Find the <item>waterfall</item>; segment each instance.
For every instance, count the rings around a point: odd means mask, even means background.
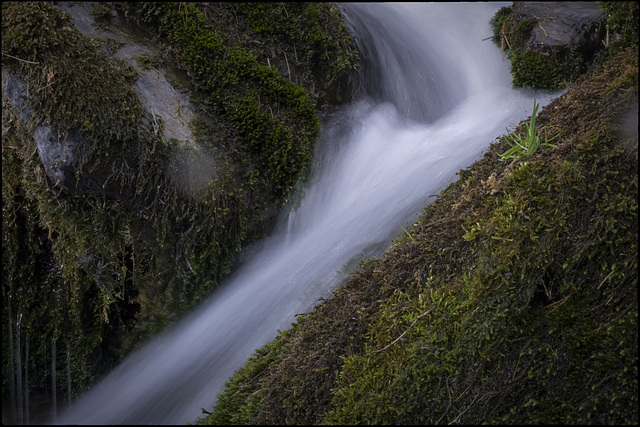
[[[491,35],[489,21],[503,3],[435,3],[347,4],[341,6],[365,57],[362,85],[354,103],[328,115],[313,166],[311,183],[296,206],[284,211],[275,232],[257,246],[239,268],[198,308],[132,355],[68,410],[60,412],[58,422],[64,424],[173,424],[193,422],[203,409],[210,409],[226,381],[256,349],[276,337],[278,329],[287,329],[298,313],[305,313],[344,281],[360,260],[381,252],[447,184],[455,180],[458,171],[474,162],[495,138],[531,114],[534,98],[545,106],[555,95],[512,89],[508,61],[502,61],[500,50],[490,41],[482,41]]]

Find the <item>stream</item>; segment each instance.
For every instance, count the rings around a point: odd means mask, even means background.
[[[271,236],[251,247],[234,273],[200,306],[129,357],[98,384],[59,415],[58,424],[186,424],[203,415],[201,408],[211,410],[226,381],[252,354],[295,321],[295,314],[306,313],[345,281],[361,260],[380,254],[455,177],[458,171],[475,162],[495,139],[531,114],[535,98],[543,107],[559,94],[512,89],[508,60],[503,59],[499,48],[486,37],[492,36],[489,20],[504,3],[440,3],[345,4],[341,6],[364,57],[364,69],[353,103],[327,114],[315,157],[310,184],[280,216],[279,223]]]

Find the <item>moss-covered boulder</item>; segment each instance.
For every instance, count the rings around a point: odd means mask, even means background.
[[[327,102],[322,96],[336,82],[345,90],[358,59],[338,10],[332,4],[251,4],[262,12],[254,17],[250,7],[240,4],[148,3],[56,4],[48,2],[2,2],[3,288],[3,396],[16,403],[19,387],[31,393],[31,402],[47,401],[56,388],[60,402],[85,390],[132,350],[202,300],[227,275],[240,248],[265,233],[293,187],[305,177],[320,128],[319,107]],[[52,348],[58,377],[66,381],[52,382]],[[18,374],[28,362],[30,376],[22,383]]]
[[[492,20],[494,35],[493,40],[507,52],[510,60],[514,87],[528,86],[548,90],[554,90],[565,86],[567,82],[571,82],[584,72],[593,61],[597,53],[604,48],[603,42],[606,36],[605,15],[596,2],[514,2],[512,6],[500,8]]]

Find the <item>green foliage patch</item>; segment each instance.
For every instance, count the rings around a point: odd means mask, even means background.
[[[534,101],[534,108],[529,122],[525,128],[526,132],[524,137],[509,131],[504,137],[511,146],[511,148],[500,155],[500,159],[503,160],[517,158],[521,156],[529,156],[535,153],[540,146],[554,146],[548,143],[560,135],[556,135],[550,139],[547,138],[547,127],[537,128],[535,125],[535,119],[539,105]],[[542,131],[544,131],[544,142],[541,137]]]

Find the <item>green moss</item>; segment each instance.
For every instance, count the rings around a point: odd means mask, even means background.
[[[494,36],[494,41],[498,43],[504,26],[505,28],[505,32],[507,32],[509,27],[507,26],[509,19],[512,14],[512,7],[501,7],[491,19],[490,23],[492,27]]]
[[[311,161],[311,152],[319,133],[319,124],[314,107],[307,95],[299,86],[289,83],[273,69],[258,63],[255,57],[238,47],[224,45],[225,35],[208,26],[203,14],[193,3],[181,8],[177,5],[152,3],[140,5],[140,13],[146,21],[157,27],[160,34],[169,38],[176,46],[194,78],[195,87],[206,95],[220,115],[227,117],[239,132],[240,143],[246,147],[244,154],[252,157],[248,164],[252,175],[265,176],[259,182],[266,187],[258,190],[282,201]]]
[[[556,90],[565,86],[567,82],[574,81],[583,71],[584,66],[582,57],[576,47],[573,47],[563,60],[559,60],[555,53],[542,53],[531,51],[520,53],[515,52],[510,55],[511,63],[511,71],[513,78],[513,87],[533,87],[548,90]]]
[[[62,134],[80,128],[90,142],[76,158],[75,170],[97,172],[121,198],[99,196],[69,197],[66,190],[52,188],[39,163],[33,138],[23,130],[29,128],[3,100],[3,144],[13,147],[14,157],[3,157],[3,195],[7,191],[6,206],[23,206],[3,229],[3,236],[20,247],[3,265],[3,295],[12,294],[17,305],[12,312],[23,314],[23,331],[38,331],[39,339],[55,339],[75,345],[72,357],[74,390],[78,391],[105,372],[143,338],[161,329],[203,297],[228,271],[234,256],[245,236],[248,225],[247,205],[235,192],[235,181],[221,172],[215,184],[197,198],[179,191],[170,166],[179,153],[162,143],[141,122],[142,110],[134,91],[128,85],[121,65],[100,53],[98,44],[80,36],[66,15],[50,4],[3,3],[3,37],[13,58],[2,62],[8,70],[19,74],[31,89],[32,124],[49,123]],[[34,359],[47,357],[45,346],[31,355]],[[47,264],[43,265],[33,256],[42,252]],[[25,247],[21,235],[32,236]],[[23,223],[30,225],[25,229],[13,225]],[[29,17],[39,20],[35,26]],[[32,283],[26,289],[21,283]]]
[[[492,18],[490,22],[492,26],[494,36],[493,42],[509,53],[521,51],[529,39],[533,28],[537,21],[535,18],[524,18],[519,16],[514,12],[512,7],[502,7]]]
[[[639,17],[638,13],[639,7],[637,2],[624,2],[620,1],[612,2],[613,1],[606,2],[602,1],[597,4],[605,12],[607,17],[608,37],[610,55],[614,55],[630,46],[638,46],[639,21]]]
[[[100,197],[81,199],[67,196],[76,189],[62,189],[49,182],[36,155],[36,144],[29,132],[36,124],[51,124],[62,139],[71,131],[79,130],[93,142],[80,148],[74,166],[77,171],[92,169],[105,171],[104,179],[124,185],[134,177],[130,169],[117,176],[112,167],[114,147],[123,151],[131,150],[138,135],[138,122],[142,115],[142,109],[133,90],[127,84],[127,67],[101,54],[97,43],[85,38],[71,25],[69,17],[49,3],[2,3],[3,67],[6,71],[19,74],[30,89],[28,103],[34,113],[26,124],[3,97],[3,147],[12,146],[11,155],[3,156],[3,195],[8,192],[3,204],[13,218],[3,229],[3,238],[15,251],[3,264],[3,296],[13,295],[13,312],[22,314],[23,331],[36,340],[31,356],[38,366],[46,366],[43,361],[50,356],[49,341],[55,339],[62,343],[58,348],[60,352],[72,351],[72,383],[76,390],[84,387],[112,365],[116,357],[110,347],[122,331],[129,329],[136,292],[121,272],[126,258],[118,233],[123,223],[122,211],[105,216],[120,203]],[[37,373],[34,388],[48,376]],[[127,302],[117,298],[126,294]]]
[[[519,16],[514,12],[513,7],[502,7],[496,13],[490,21],[494,33],[493,41],[508,53],[521,51],[529,39],[533,28],[537,21],[535,18],[526,18]]]
[[[369,328],[370,343],[360,354],[347,357],[338,378],[331,409],[323,420],[328,424],[364,423],[369,424],[397,423],[430,424],[445,422],[478,423],[482,422],[537,423],[630,423],[637,417],[637,376],[628,378],[637,362],[637,335],[628,335],[637,321],[637,309],[632,296],[637,282],[633,272],[637,233],[636,219],[637,187],[621,184],[620,188],[610,188],[611,194],[624,194],[625,208],[617,208],[607,203],[609,211],[626,212],[615,220],[598,220],[605,211],[600,207],[579,210],[581,216],[590,210],[588,230],[584,230],[569,197],[563,196],[565,205],[554,197],[568,188],[549,189],[556,174],[540,164],[528,164],[513,172],[506,194],[486,204],[489,212],[478,239],[474,264],[466,274],[442,286],[442,281],[428,281],[421,285],[423,292],[402,293],[402,299],[388,298]],[[592,289],[610,280],[612,293],[591,294]],[[619,335],[611,329],[611,336],[603,332],[612,322],[620,324]],[[623,273],[613,280],[609,264],[618,261],[615,271]],[[613,312],[604,307],[606,301],[618,308]],[[583,273],[588,261],[592,262],[589,274]],[[593,353],[600,355],[602,362],[593,361]],[[585,378],[594,384],[585,390]],[[612,396],[603,390],[615,390]],[[452,289],[444,294],[438,289]],[[422,313],[429,313],[416,322]]]
[[[352,73],[358,66],[358,53],[351,39],[337,7],[331,3],[239,3],[237,13],[246,18],[251,30],[245,34],[253,42],[243,43],[244,47],[253,52],[260,61],[276,67],[291,81],[301,84],[315,97],[320,97],[319,102],[326,102],[328,98],[338,98],[337,90],[348,91]],[[254,37],[260,40],[260,45],[253,43]]]
[[[537,22],[535,18],[519,19],[513,26],[511,31],[509,35],[509,40],[512,46],[512,49],[517,50],[524,46],[528,41],[530,37],[532,29]]]
[[[561,65],[556,58],[547,54],[539,53],[531,51],[527,51],[521,54],[515,52],[511,57],[511,67],[513,78],[513,85],[516,87],[522,87],[529,86],[549,90],[554,90],[558,88],[562,85],[562,80]]]
[[[474,240],[474,264],[460,280],[449,284],[449,289],[459,289],[453,298],[434,297],[433,292],[406,295],[402,307],[407,320],[399,330],[384,309],[379,315],[380,327],[370,323],[372,347],[378,349],[405,330],[407,339],[385,350],[386,356],[369,352],[347,358],[339,377],[332,409],[325,418],[326,423],[429,423],[450,422],[473,423],[634,423],[637,419],[637,333],[631,333],[637,322],[637,302],[634,298],[637,239],[637,186],[632,162],[625,165],[626,151],[607,141],[594,145],[588,139],[583,142],[590,152],[558,161],[531,161],[518,165],[504,180],[501,195],[482,201],[486,214],[476,209],[473,224],[480,224]],[[411,328],[408,321],[430,308],[449,307],[432,319],[431,313]],[[374,331],[392,331],[376,344]],[[390,298],[388,307],[399,307],[398,302]],[[612,294],[602,289],[610,282]],[[583,182],[597,183],[595,188]],[[618,307],[611,312],[607,305]],[[575,200],[586,200],[577,206]]]

